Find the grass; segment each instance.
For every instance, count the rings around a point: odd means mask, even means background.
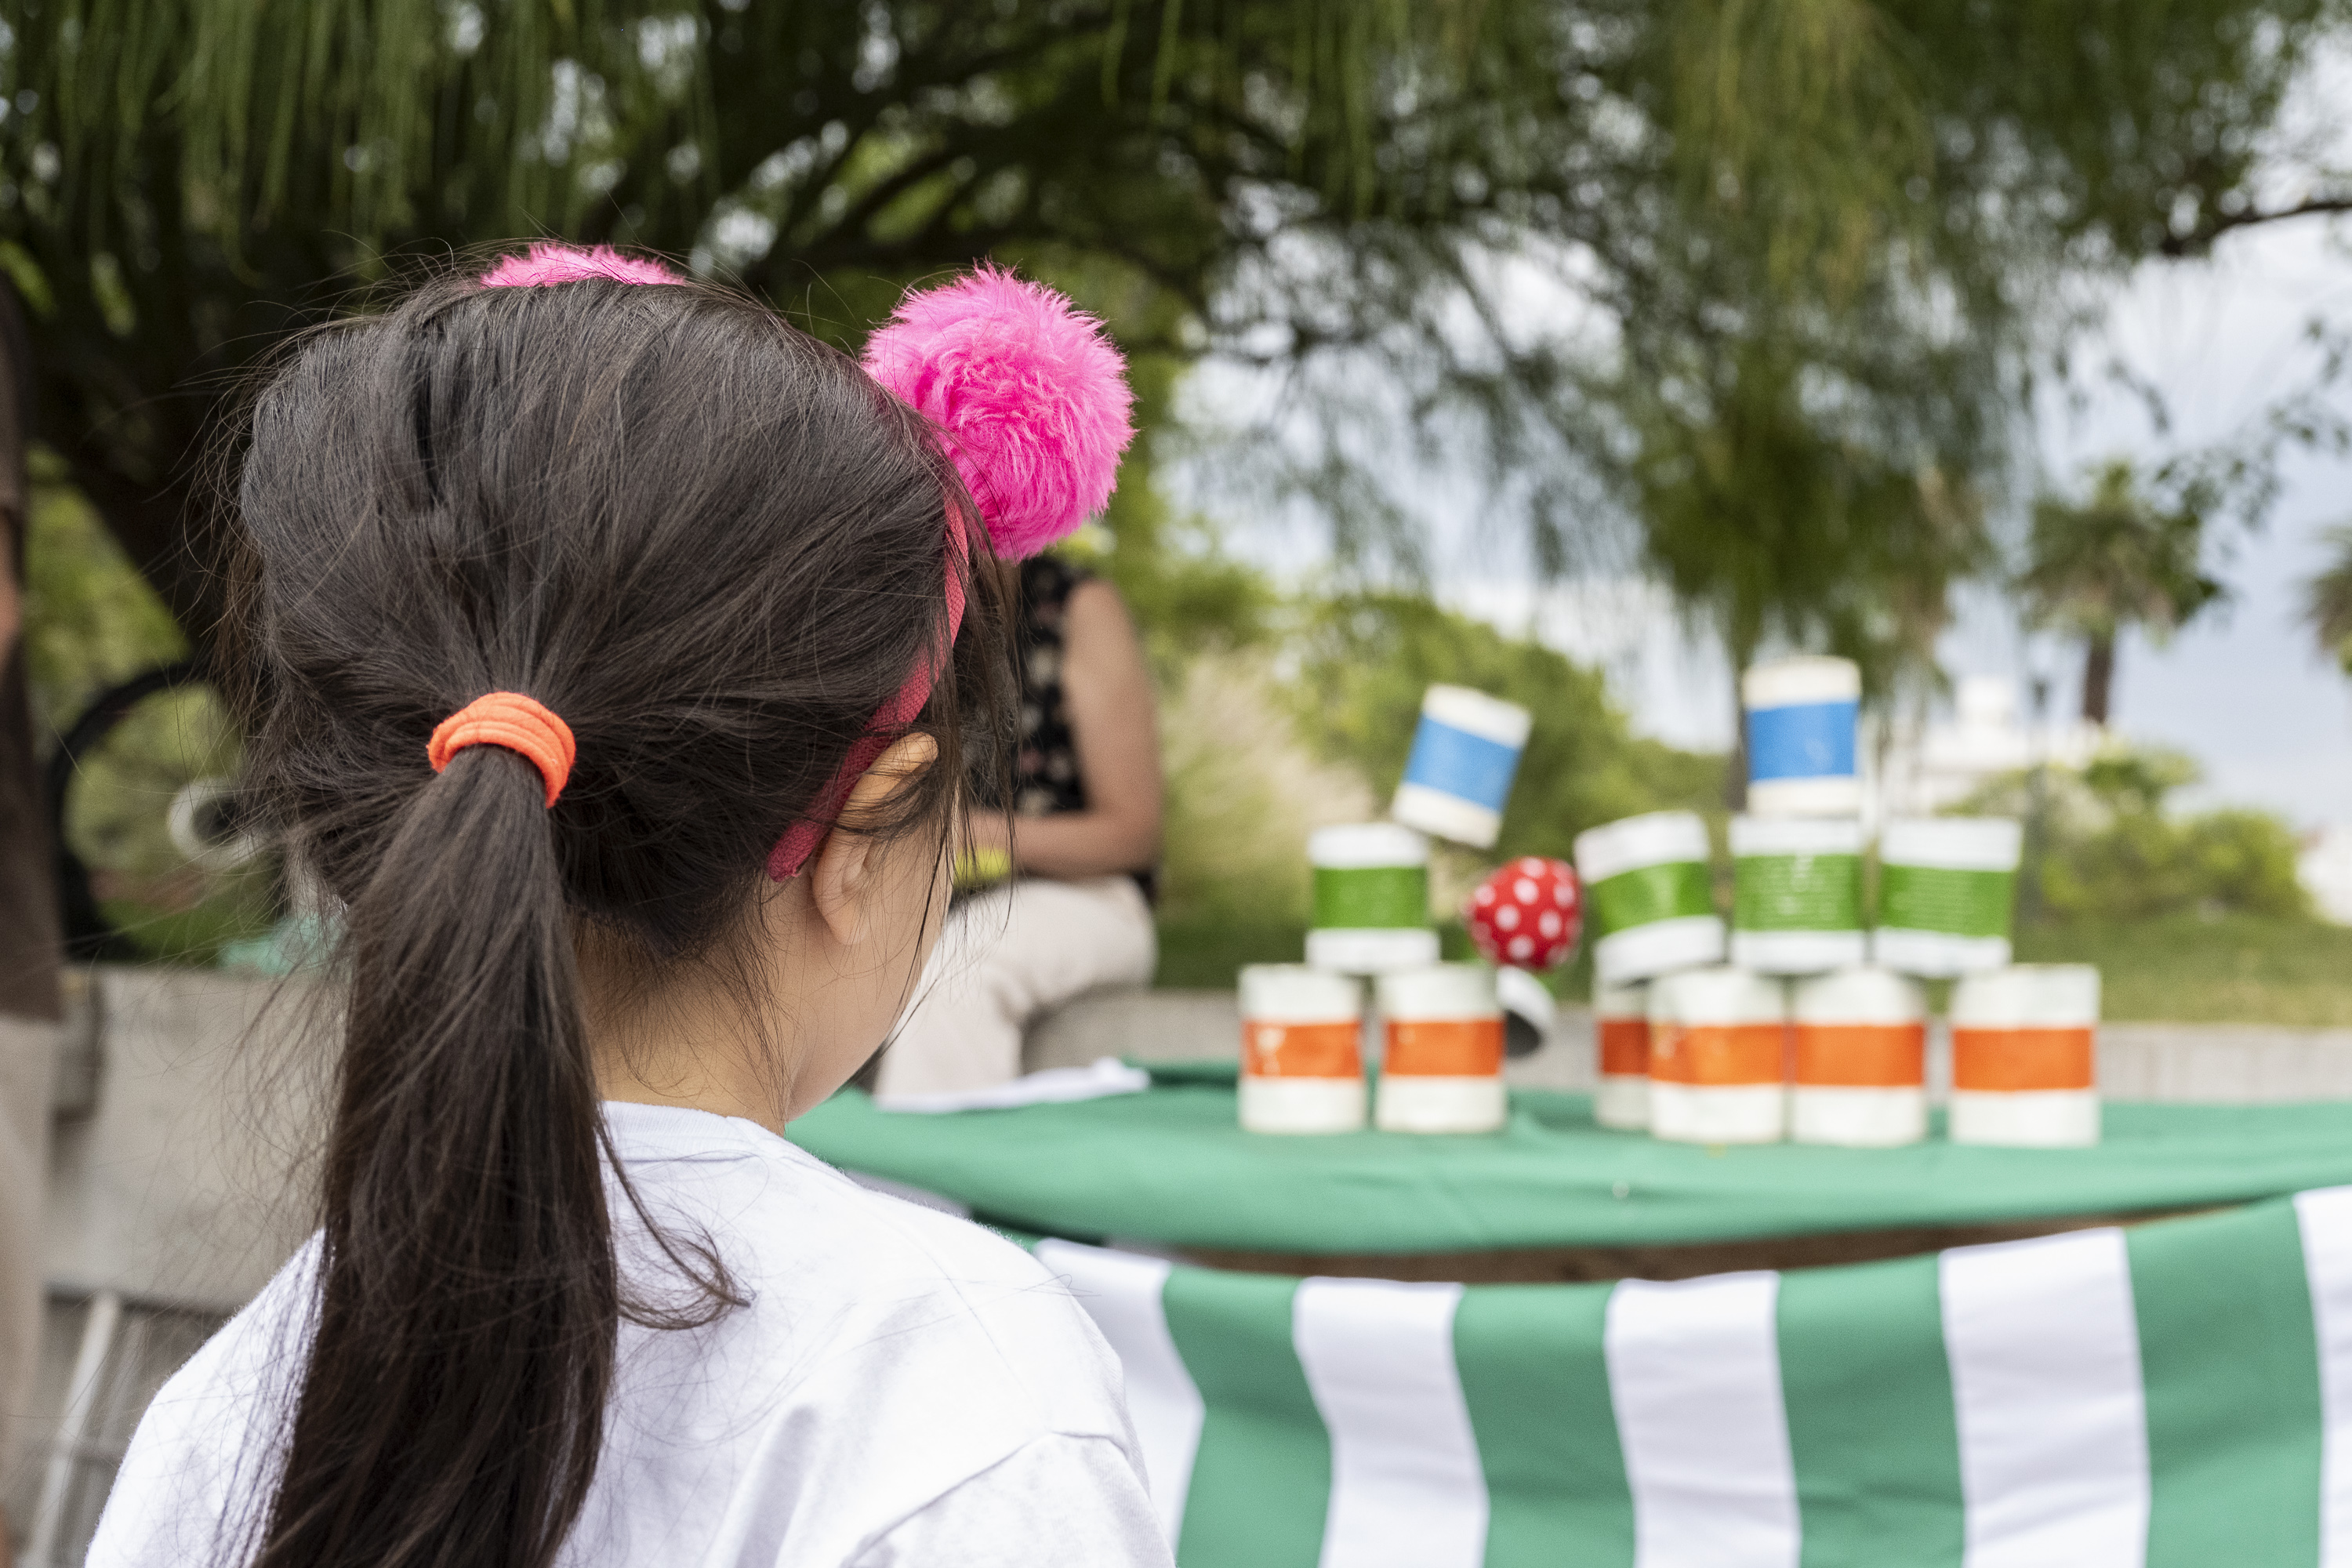
[[[2121,926],[2078,925],[2029,930],[2019,938],[2018,955],[2022,961],[2092,963],[2103,970],[2104,1016],[2114,1020],[2241,1023],[2311,1026],[2352,1026],[2352,929],[2305,921],[2229,916],[2211,920],[2187,918]]]
[[[2028,930],[2018,940],[2020,961],[2095,963],[2103,971],[2105,1016],[2111,1020],[2267,1024],[2299,1026],[2352,1026],[2352,929],[2304,921],[2232,916],[2211,920],[2185,919],[2118,926],[2080,925]],[[1297,962],[1303,953],[1303,927],[1236,914],[1194,914],[1161,921],[1158,985],[1230,988],[1239,965],[1249,963]],[[1579,1000],[1590,993],[1587,965],[1580,962],[1557,976],[1555,988],[1562,996]],[[1447,958],[1467,957],[1470,949],[1458,926],[1443,932]]]

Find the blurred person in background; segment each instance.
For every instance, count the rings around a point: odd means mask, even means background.
[[[50,1078],[61,1005],[58,913],[33,733],[21,634],[23,563],[30,512],[25,447],[31,369],[25,326],[12,290],[0,284],[0,1476],[13,1469],[16,1431],[31,1411],[42,1307],[40,1229],[46,1171]],[[0,1516],[0,1568],[12,1562],[5,1516]]]
[[[997,883],[960,900],[907,1015],[878,1063],[877,1100],[984,1089],[1019,1076],[1024,1031],[1034,1018],[1093,988],[1148,984],[1158,962],[1151,903],[1161,833],[1163,795],[1153,685],[1133,624],[1116,587],[1070,563],[1048,554],[999,568],[1017,577],[1016,665],[1021,684],[1020,740],[1012,772],[1011,809],[974,809],[961,864],[965,883]]]

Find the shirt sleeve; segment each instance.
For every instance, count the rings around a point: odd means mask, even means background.
[[[857,1557],[852,1568],[1171,1568],[1172,1557],[1141,1477],[1117,1443],[1106,1437],[1048,1434],[1033,1439],[1002,1461],[949,1490],[896,1525]]]

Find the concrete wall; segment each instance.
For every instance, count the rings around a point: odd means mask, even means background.
[[[304,982],[262,982],[214,972],[159,967],[103,969],[97,973],[98,1043],[94,1102],[86,1114],[61,1117],[53,1136],[45,1237],[46,1276],[61,1294],[109,1289],[144,1301],[212,1311],[232,1310],[257,1291],[310,1227],[295,1184],[322,1130],[319,1110],[336,1034],[330,997]]]

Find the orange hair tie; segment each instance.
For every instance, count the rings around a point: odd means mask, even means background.
[[[564,787],[576,753],[572,732],[562,718],[533,698],[515,692],[493,691],[475,700],[443,721],[433,732],[428,744],[428,758],[436,773],[443,773],[457,752],[478,744],[497,745],[514,751],[534,763],[545,784],[545,805],[551,809]]]

